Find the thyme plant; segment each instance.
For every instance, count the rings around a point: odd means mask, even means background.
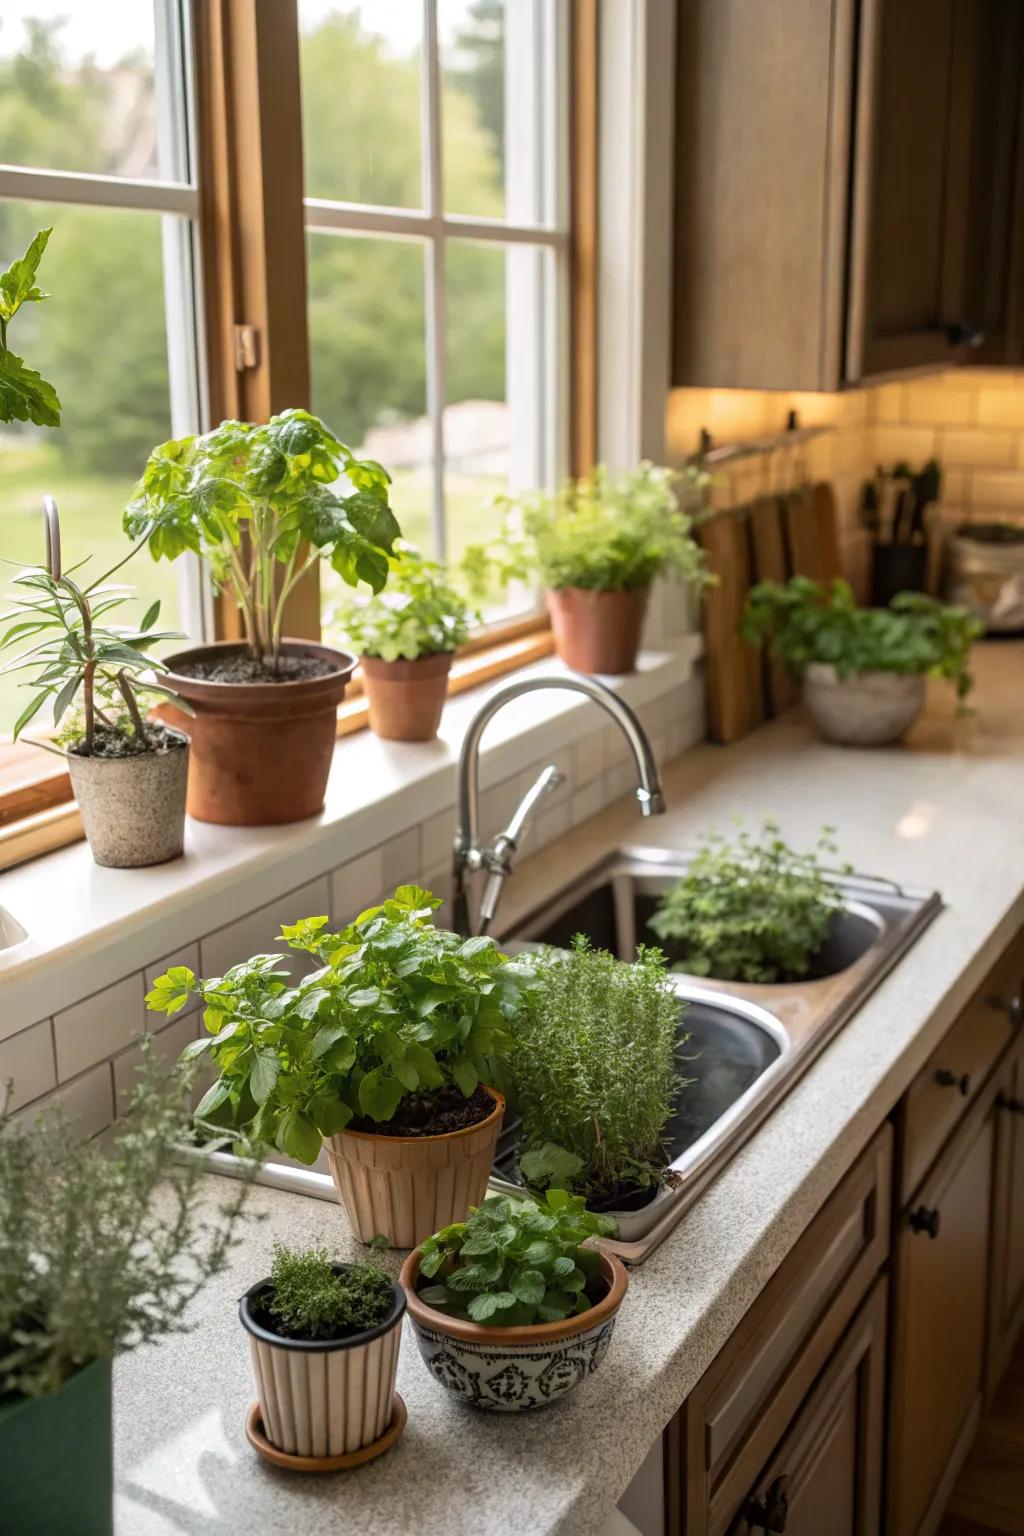
[[[346,1338],[364,1332],[383,1322],[394,1306],[394,1286],[386,1273],[371,1264],[334,1266],[326,1250],[320,1244],[300,1253],[275,1241],[269,1292],[262,1303],[275,1331],[288,1338],[309,1340]]]
[[[666,892],[648,925],[668,949],[673,968],[695,975],[748,983],[769,983],[807,975],[842,904],[842,895],[821,861],[837,853],[832,828],[824,827],[813,850],[798,852],[779,837],[777,823],[766,819],[759,839],[741,829],[732,842],[718,832],[707,833],[683,876]]]
[[[43,302],[48,296],[36,283],[37,270],[53,229],[44,229],[36,234],[23,257],[16,260],[0,276],[0,423],[23,422],[44,427],[59,428],[61,404],[54,387],[10,349],[8,342],[8,327],[24,304]]]
[[[521,1174],[531,1186],[560,1185],[585,1197],[588,1204],[600,1206],[656,1184],[664,1168],[662,1137],[680,1083],[676,1055],[683,1007],[665,973],[664,957],[655,949],[640,947],[634,964],[620,962],[579,935],[568,953],[552,950],[535,957],[535,983],[527,993],[522,1016],[513,1032],[509,1063],[515,1103],[523,1121],[523,1148],[519,1161]]]

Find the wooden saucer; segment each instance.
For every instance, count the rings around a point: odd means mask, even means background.
[[[266,1461],[287,1470],[310,1473],[325,1473],[355,1468],[374,1459],[388,1451],[402,1435],[407,1422],[407,1408],[401,1395],[396,1391],[393,1397],[393,1411],[391,1423],[382,1436],[352,1452],[333,1456],[313,1457],[288,1453],[274,1446],[266,1436],[258,1402],[252,1404],[246,1419],[246,1434],[250,1444]]]

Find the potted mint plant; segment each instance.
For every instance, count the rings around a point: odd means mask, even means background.
[[[290,822],[314,815],[322,808],[336,733],[336,714],[356,659],[329,646],[285,638],[287,601],[306,572],[322,558],[352,587],[362,581],[378,592],[388,579],[388,558],[399,529],[388,502],[389,475],[377,462],[358,460],[318,418],[303,410],[287,410],[263,426],[228,420],[206,435],[167,442],[152,452],[123,519],[130,538],[146,540],[153,559],[173,559],[192,550],[206,563],[217,590],[228,592],[239,607],[245,642],[221,642],[180,652],[168,658],[169,684],[195,711],[189,813],[205,821],[242,825]],[[335,487],[343,476],[350,488],[342,494]]]
[[[583,1199],[553,1188],[542,1198],[490,1197],[465,1220],[442,1228],[408,1256],[400,1274],[422,1360],[438,1384],[473,1406],[491,1411],[516,1412],[556,1402],[598,1368],[606,1353],[629,1279],[620,1260],[591,1246],[592,1239],[615,1232],[613,1220],[587,1211]]]
[[[506,512],[503,533],[495,544],[468,548],[463,563],[472,592],[482,594],[491,586],[541,577],[558,654],[568,667],[587,673],[618,674],[635,671],[650,588],[656,576],[675,572],[697,590],[705,583],[704,556],[692,535],[693,519],[677,500],[676,488],[692,494],[705,486],[709,477],[695,469],[677,472],[645,462],[622,474],[599,464],[590,476],[565,482],[556,493],[534,492],[497,499]]]
[[[249,1339],[257,1396],[246,1423],[249,1441],[265,1459],[294,1471],[332,1471],[353,1467],[376,1457],[398,1441],[406,1420],[405,1406],[394,1389],[406,1303],[404,1289],[374,1264],[336,1264],[320,1246],[299,1252],[275,1242],[270,1276],[251,1287],[241,1299],[238,1315]]]
[[[366,1243],[380,1232],[392,1246],[410,1247],[439,1225],[461,1218],[486,1188],[504,1112],[504,1097],[492,1083],[501,1070],[511,1026],[519,1015],[530,970],[504,958],[491,938],[468,938],[434,927],[431,916],[441,902],[416,886],[404,886],[339,933],[328,933],[326,917],[309,917],[281,930],[291,948],[311,955],[319,967],[293,986],[273,955],[258,955],[215,979],[201,980],[179,966],[158,978],[147,999],[149,1007],[171,1015],[197,993],[205,1003],[206,1038],[185,1048],[188,1056],[209,1055],[220,1074],[196,1109],[196,1121],[220,1133],[230,1128],[257,1144],[272,1145],[307,1165],[315,1162],[325,1141],[332,1177],[355,1233]]]
[[[447,694],[448,676],[455,651],[466,640],[471,624],[480,620],[465,599],[452,587],[442,566],[427,559],[410,545],[402,544],[391,560],[388,589],[367,600],[355,600],[338,617],[351,645],[359,653],[372,730],[384,739],[404,741],[428,741],[436,736]]]

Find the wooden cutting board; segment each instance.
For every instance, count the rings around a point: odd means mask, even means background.
[[[841,574],[836,504],[833,490],[828,482],[819,482],[790,492],[782,500],[783,516],[788,552],[789,575],[800,574],[826,584]]]
[[[751,546],[753,566],[751,583],[770,580],[785,583],[789,574],[782,518],[779,501],[776,497],[764,496],[755,503],[750,516]],[[766,650],[762,662],[764,686],[766,691],[765,713],[772,718],[793,703],[799,695],[797,685],[783,664],[769,658]]]
[[[737,633],[753,574],[746,518],[724,511],[699,526],[698,537],[707,555],[708,568],[717,578],[716,584],[706,589],[703,602],[708,701],[709,737],[723,744],[739,739],[763,721],[765,714],[760,654]]]

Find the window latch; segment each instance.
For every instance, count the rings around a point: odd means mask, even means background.
[[[235,370],[239,373],[259,367],[259,343],[260,333],[258,328],[251,325],[241,324],[234,327],[235,356]]]

